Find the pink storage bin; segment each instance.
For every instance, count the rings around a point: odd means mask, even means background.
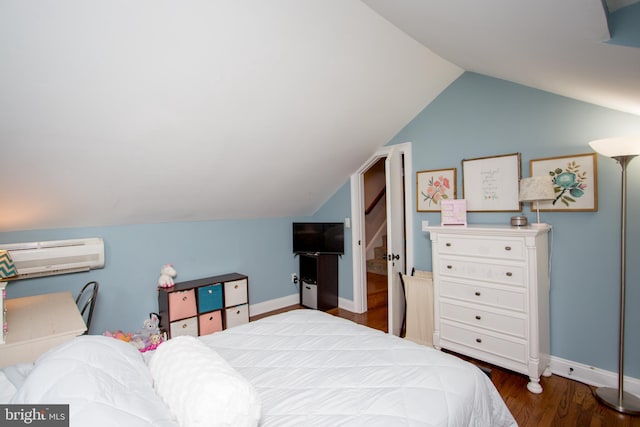
[[[183,291],[171,292],[169,295],[169,316],[172,322],[173,321],[194,316],[197,314],[195,291],[195,289],[188,289],[190,290]]]

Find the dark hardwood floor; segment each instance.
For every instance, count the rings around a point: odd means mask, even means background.
[[[594,388],[582,383],[554,375],[540,380],[544,391],[540,394],[533,394],[526,389],[528,378],[523,375],[475,361],[478,365],[490,368],[492,380],[520,427],[640,427],[640,416],[623,415],[597,402],[593,393]],[[371,308],[367,313],[357,314],[338,308],[328,312],[332,314],[380,330],[387,331],[387,307]],[[250,318],[253,320],[297,308],[302,308],[302,306],[293,306]]]

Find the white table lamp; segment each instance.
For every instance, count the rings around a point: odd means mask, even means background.
[[[520,193],[519,200],[522,202],[535,202],[537,214],[537,222],[531,224],[531,227],[544,227],[548,225],[540,222],[539,205],[540,201],[552,200],[556,197],[551,176],[547,175],[537,176],[521,179],[520,184]]]

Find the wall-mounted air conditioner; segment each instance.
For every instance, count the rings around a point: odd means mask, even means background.
[[[104,267],[104,241],[100,238],[80,239],[8,244],[0,244],[0,249],[8,250],[19,274],[12,279],[20,279],[81,272]]]

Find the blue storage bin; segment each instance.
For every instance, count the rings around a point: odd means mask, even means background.
[[[198,313],[203,313],[207,312],[221,309],[223,306],[223,289],[222,284],[212,284],[214,285],[209,285],[198,288]]]

